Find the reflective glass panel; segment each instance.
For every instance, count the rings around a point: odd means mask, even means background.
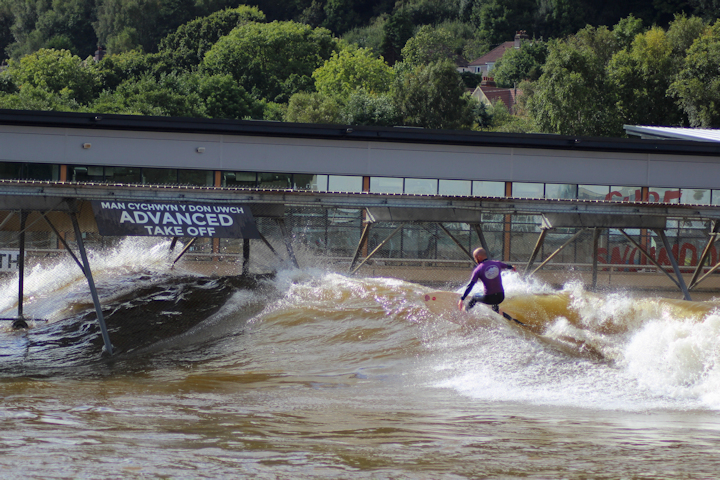
[[[292,189],[292,174],[270,173],[258,173],[258,188],[285,189]]]
[[[545,198],[556,199],[572,199],[577,198],[577,185],[571,184],[545,184]]]
[[[222,172],[222,185],[228,187],[253,188],[257,186],[257,174],[254,172]]]
[[[363,182],[363,177],[359,176],[350,176],[330,175],[328,178],[328,191],[335,192],[350,192],[355,193],[362,192]]]
[[[209,170],[191,170],[178,170],[178,181],[180,185],[214,186],[214,172]]]
[[[105,167],[105,181],[113,183],[138,184],[142,183],[141,168],[133,167]]]
[[[160,185],[163,184],[178,184],[177,175],[177,169],[146,168],[142,168],[143,179],[143,183],[148,184]]]
[[[437,194],[438,185],[438,181],[435,179],[426,179],[406,178],[404,187],[405,193],[416,194],[434,195]]]
[[[444,180],[442,178],[439,182],[439,195],[450,195],[467,196],[471,195],[472,189],[472,182],[464,180]]]
[[[665,188],[649,187],[649,202],[674,203],[680,203],[681,193],[680,189],[676,188]]]
[[[293,175],[293,183],[295,189],[306,190],[311,190],[316,191],[320,190],[325,191],[327,187],[327,175],[294,174]],[[322,177],[322,180],[319,180],[319,177]],[[322,188],[319,187],[320,184]]]
[[[102,166],[73,166],[68,168],[71,170],[70,177],[72,181],[83,182],[102,182],[104,178]]]
[[[544,198],[544,184],[540,183],[533,183],[513,182],[512,187],[512,196],[516,198]]]
[[[711,191],[708,189],[682,189],[681,202],[683,203],[705,205],[709,205],[711,202]]]
[[[505,197],[505,182],[477,181],[472,181],[472,195],[476,196],[497,197]]]
[[[588,185],[578,185],[578,199],[599,200],[605,200],[610,192],[610,186]]]
[[[607,197],[608,200],[615,201],[642,201],[642,188],[640,187],[614,186],[610,186],[610,192]]]
[[[381,177],[370,177],[370,192],[375,193],[403,193],[403,178]]]

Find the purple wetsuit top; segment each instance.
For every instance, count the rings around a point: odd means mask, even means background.
[[[480,280],[483,284],[485,288],[485,296],[488,296],[499,293],[504,293],[501,276],[501,269],[512,269],[512,266],[499,261],[489,260],[484,260],[476,266],[471,275],[470,282],[462,296],[463,301],[465,299],[477,281]]]

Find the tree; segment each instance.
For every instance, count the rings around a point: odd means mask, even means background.
[[[84,66],[80,58],[65,50],[42,49],[19,60],[10,60],[7,73],[21,90],[29,86],[54,94],[60,94],[81,104],[85,104],[91,100],[97,85],[97,81],[92,70]]]
[[[614,55],[607,68],[609,78],[614,84],[618,97],[616,105],[618,113],[623,123],[633,124],[668,125],[678,125],[681,120],[680,110],[668,98],[667,91],[670,85],[676,64],[671,43],[663,29],[656,27],[635,37],[630,48],[624,49]]]
[[[537,8],[535,0],[489,0],[475,3],[471,17],[474,24],[478,25],[478,37],[492,44],[497,44],[514,39],[515,33],[519,30],[532,31],[534,14]]]
[[[362,89],[358,89],[351,93],[343,109],[344,124],[357,125],[392,126],[400,124],[402,120],[397,111],[393,102],[391,95],[387,94],[373,95]]]
[[[670,93],[677,101],[679,105],[688,117],[690,126],[708,128],[720,126],[720,73],[717,68],[720,63],[720,21],[717,21],[698,38],[687,51],[683,68],[678,73],[676,78],[670,86]]]
[[[386,92],[390,89],[394,76],[394,71],[380,58],[375,58],[369,49],[348,47],[336,52],[320,67],[313,72],[312,76],[315,82],[315,87],[320,94],[327,95],[335,95],[346,99],[351,93],[360,88],[374,94]]]
[[[439,61],[426,66],[418,66],[398,78],[393,94],[397,111],[402,116],[404,125],[438,129],[462,129],[471,128],[473,121],[473,109],[470,96],[466,95],[463,83],[454,65],[448,61]]]
[[[447,31],[441,28],[436,28],[429,25],[423,25],[412,38],[408,40],[402,50],[402,57],[404,62],[414,66],[423,65],[447,59],[454,60],[457,55],[458,43],[454,37]]]
[[[618,49],[616,36],[605,27],[594,28],[589,26],[565,40],[555,40],[548,43],[548,54],[543,73],[531,89],[525,92],[528,112],[543,132],[573,135],[618,136],[622,134],[622,125],[616,109],[616,93],[605,72],[606,66]]]
[[[509,88],[519,85],[522,81],[527,80],[536,81],[542,74],[544,65],[546,61],[548,48],[546,42],[538,41],[522,41],[520,48],[507,50],[501,58],[496,63],[492,71],[492,74],[498,86]]]
[[[383,26],[383,40],[380,48],[383,56],[388,63],[391,66],[402,59],[401,52],[407,41],[413,36],[414,28],[410,15],[403,10],[399,10],[390,16]]]
[[[263,98],[273,101],[282,102],[287,101],[292,94],[302,91],[312,90],[313,84],[311,76],[314,70],[331,57],[332,53],[338,50],[338,43],[325,28],[313,28],[293,22],[276,22],[266,24],[249,23],[238,27],[226,36],[221,38],[207,53],[201,67],[203,71],[213,74],[229,74],[257,99]]]
[[[335,124],[342,123],[341,108],[338,102],[332,97],[315,92],[312,93],[300,92],[293,95],[290,99],[285,117],[285,121],[303,123],[312,123]]]
[[[200,64],[206,52],[222,37],[228,34],[236,27],[251,22],[265,22],[265,15],[255,7],[242,6],[222,10],[205,17],[198,18],[180,26],[176,31],[171,33],[161,40],[159,46],[160,52],[165,52],[171,55],[177,67],[187,69]]]

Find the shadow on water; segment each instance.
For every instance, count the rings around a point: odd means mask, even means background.
[[[268,276],[234,276],[216,277],[168,276],[150,285],[145,285],[109,300],[101,301],[106,324],[115,354],[110,358],[104,354],[104,346],[93,304],[84,303],[73,307],[74,314],[65,319],[47,324],[39,323],[31,324],[31,329],[7,332],[0,348],[0,373],[6,377],[25,376],[42,377],[59,375],[78,376],[117,373],[113,365],[122,364],[122,370],[134,370],[137,362],[142,362],[149,347],[161,345],[165,348],[171,348],[174,340],[191,331],[198,334],[198,342],[208,338],[193,329],[214,316],[223,313],[230,315],[240,331],[247,320],[264,308]],[[237,292],[251,292],[250,299],[228,309],[227,305]]]

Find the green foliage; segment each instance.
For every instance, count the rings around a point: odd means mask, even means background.
[[[228,34],[235,28],[249,22],[265,22],[265,15],[255,7],[242,5],[236,8],[222,10],[205,17],[198,18],[182,25],[174,32],[162,39],[159,45],[160,51],[171,55],[177,68],[189,69],[193,66],[199,65],[207,51],[222,37]]]
[[[358,89],[351,93],[343,110],[344,122],[351,125],[395,126],[401,123],[402,119],[399,115],[395,107],[391,95],[387,94],[373,95],[362,89]]]
[[[342,123],[341,108],[339,103],[332,97],[315,92],[312,93],[301,92],[293,94],[289,102],[285,120],[290,122],[307,123],[337,124]]]
[[[677,57],[684,57],[687,51],[696,39],[702,35],[708,25],[700,17],[688,17],[683,14],[681,15],[676,15],[673,22],[671,22],[667,32],[667,36],[670,42],[673,46],[673,54]]]
[[[525,80],[537,80],[543,72],[543,66],[546,60],[548,48],[547,43],[539,41],[523,41],[519,49],[511,49],[505,52],[502,58],[497,61],[491,73],[499,87],[509,88],[518,85]]]
[[[60,94],[81,104],[86,103],[91,100],[94,91],[97,85],[97,81],[93,71],[85,66],[79,57],[73,55],[67,50],[42,49],[17,61],[11,61],[6,73],[11,77],[14,83],[23,89],[29,86],[54,94]]]
[[[206,76],[193,73],[177,75],[162,75],[158,80],[152,74],[145,74],[121,83],[114,92],[105,91],[93,104],[93,110],[101,113],[120,113],[165,116],[223,118],[236,119],[261,117],[263,106],[251,98],[249,94],[228,75]]]
[[[671,75],[677,62],[673,55],[673,48],[664,30],[656,27],[635,37],[630,48],[621,50],[612,59],[607,68],[609,78],[614,84],[618,97],[616,105],[619,116],[624,124],[674,125],[680,122],[681,116],[677,107],[667,99],[667,93],[671,80]]]
[[[478,25],[478,37],[492,44],[497,44],[514,39],[516,31],[521,30],[532,31],[533,23],[533,16],[536,6],[535,0],[489,0],[481,2],[477,2],[473,8],[471,17],[474,24]]]
[[[573,135],[618,136],[622,134],[622,127],[616,108],[616,93],[605,72],[605,67],[618,49],[615,35],[605,27],[597,28],[587,27],[565,41],[553,41],[548,44],[548,55],[543,74],[530,91],[526,91],[528,110],[540,129],[545,132]]]
[[[313,72],[312,76],[315,82],[315,87],[318,92],[324,95],[330,96],[334,95],[346,98],[354,91],[361,88],[373,94],[388,92],[393,81],[394,71],[380,58],[375,58],[370,50],[361,48],[354,48],[350,47],[333,53],[331,58],[327,60],[324,64]]]
[[[391,15],[383,25],[383,40],[380,48],[383,56],[388,63],[391,66],[402,59],[401,52],[408,40],[413,36],[414,28],[410,15],[405,10],[400,10]]]
[[[57,111],[85,111],[82,105],[78,104],[65,90],[58,93],[52,92],[43,88],[27,85],[17,92],[4,95],[0,93],[0,109],[34,110]]]
[[[409,39],[402,50],[402,55],[403,61],[413,66],[423,65],[443,60],[454,60],[457,54],[458,47],[462,48],[462,44],[448,31],[442,28],[436,28],[429,25],[423,25],[412,38]]]
[[[384,14],[375,18],[371,23],[364,27],[356,27],[343,34],[342,39],[349,44],[355,44],[363,48],[367,48],[373,51],[377,55],[382,55],[382,45],[384,38],[384,26],[388,16]]]
[[[206,55],[202,67],[205,72],[219,74],[229,74],[249,91],[257,99],[264,98],[272,101],[283,102],[296,92],[312,90],[313,84],[311,76],[314,70],[331,57],[332,53],[338,50],[337,42],[327,29],[311,27],[293,22],[274,22],[267,24],[252,23],[240,26],[218,41]]]
[[[397,111],[402,116],[404,125],[438,129],[462,129],[471,128],[473,121],[473,107],[470,96],[466,95],[463,83],[454,65],[446,60],[425,66],[419,66],[407,72],[397,80],[394,92],[394,99]]]
[[[687,55],[684,64],[670,88],[670,93],[676,98],[678,103],[688,118],[691,127],[714,128],[720,127],[720,72],[717,67],[720,63],[720,21],[717,21],[698,38],[687,51]]]

